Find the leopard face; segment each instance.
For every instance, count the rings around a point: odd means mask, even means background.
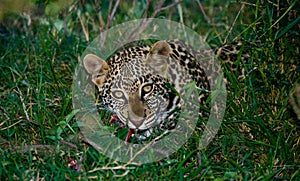
[[[143,71],[140,66],[144,64],[140,60],[131,60],[130,67],[122,66],[118,75],[113,79],[106,89],[99,90],[100,94],[107,95],[103,100],[108,107],[117,114],[118,118],[126,125],[132,129],[146,130],[159,124],[167,117],[169,112],[175,108],[179,102],[179,96],[178,96],[167,88],[168,81],[155,73],[150,68],[148,69],[143,66]],[[131,69],[131,73],[127,72]]]
[[[131,129],[145,130],[153,127],[163,122],[175,108],[180,106],[180,96],[174,89],[170,89],[170,86],[174,86],[173,82],[169,81],[166,77],[157,72],[149,63],[150,58],[146,56],[150,55],[151,47],[146,46],[144,47],[137,47],[126,49],[117,53],[117,54],[110,58],[108,62],[105,61],[95,55],[91,54],[86,55],[84,59],[84,66],[89,74],[90,74],[95,85],[97,86],[103,102],[110,110],[116,113],[121,122],[126,125]],[[164,58],[169,59],[166,56]]]

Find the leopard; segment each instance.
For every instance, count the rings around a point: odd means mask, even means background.
[[[198,108],[204,105],[204,107],[209,107],[208,98],[211,92],[211,85],[217,82],[218,78],[213,76],[220,76],[222,70],[220,66],[214,66],[215,61],[210,60],[215,55],[224,64],[229,65],[234,73],[238,67],[234,62],[237,58],[240,51],[241,43],[237,43],[232,45],[223,45],[215,50],[211,49],[207,50],[196,50],[183,41],[178,39],[172,40],[160,40],[151,45],[142,45],[127,47],[115,53],[107,60],[103,59],[95,54],[90,53],[84,56],[83,61],[84,67],[92,82],[96,87],[101,100],[106,109],[114,114],[112,117],[129,129],[128,134],[125,141],[129,143],[133,135],[139,131],[139,139],[144,139],[151,136],[157,130],[170,130],[176,127],[176,119],[183,107],[188,107],[193,110],[198,109],[199,116],[206,114],[204,109]],[[190,105],[189,101],[185,100],[184,95],[188,90],[184,87],[188,84],[192,84],[197,91],[191,95],[190,99],[197,100],[195,105]],[[226,83],[226,78],[222,78]]]

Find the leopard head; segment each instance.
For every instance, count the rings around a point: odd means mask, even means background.
[[[84,57],[83,62],[84,66],[92,81],[97,87],[102,100],[105,105],[116,114],[122,123],[132,129],[145,130],[155,126],[159,124],[165,120],[175,108],[179,106],[180,100],[178,93],[171,88],[174,85],[168,78],[166,69],[169,49],[168,45],[164,43],[158,43],[151,48],[147,46],[134,48],[125,49],[119,52],[106,61],[94,54],[88,54]]]

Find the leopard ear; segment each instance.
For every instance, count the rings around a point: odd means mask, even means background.
[[[170,53],[171,50],[169,44],[165,41],[160,41],[156,42],[153,46],[150,51],[150,54],[155,55],[165,56],[168,57]]]
[[[88,54],[84,57],[83,62],[84,66],[87,72],[91,75],[92,79],[92,82],[100,88],[102,86],[106,79],[107,74],[109,69],[109,65],[106,62],[106,61],[97,56],[93,54]]]
[[[166,41],[159,41],[153,45],[145,61],[145,63],[149,65],[151,67],[160,75],[166,78],[168,77],[169,58],[171,50],[170,46],[169,45]]]

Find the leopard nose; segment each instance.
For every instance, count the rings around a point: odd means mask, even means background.
[[[134,124],[135,127],[136,125],[136,128],[139,128],[142,124],[144,121],[144,119],[139,119],[141,120],[134,120],[130,121]]]
[[[132,116],[133,114],[133,117],[143,118],[145,113],[144,112],[144,108],[145,106],[143,102],[139,96],[138,93],[134,93],[129,95],[129,111]]]
[[[140,98],[138,94],[139,93],[134,93],[129,95],[129,99],[128,114],[130,122],[137,128],[138,128],[142,125],[144,121],[146,116],[145,117],[145,112],[144,108],[145,106],[143,102]]]
[[[129,108],[128,112],[128,116],[129,120],[133,125],[134,127],[132,128],[138,128],[142,125],[146,118],[145,117],[141,117],[140,115],[135,114],[134,110],[133,112],[131,108]]]

